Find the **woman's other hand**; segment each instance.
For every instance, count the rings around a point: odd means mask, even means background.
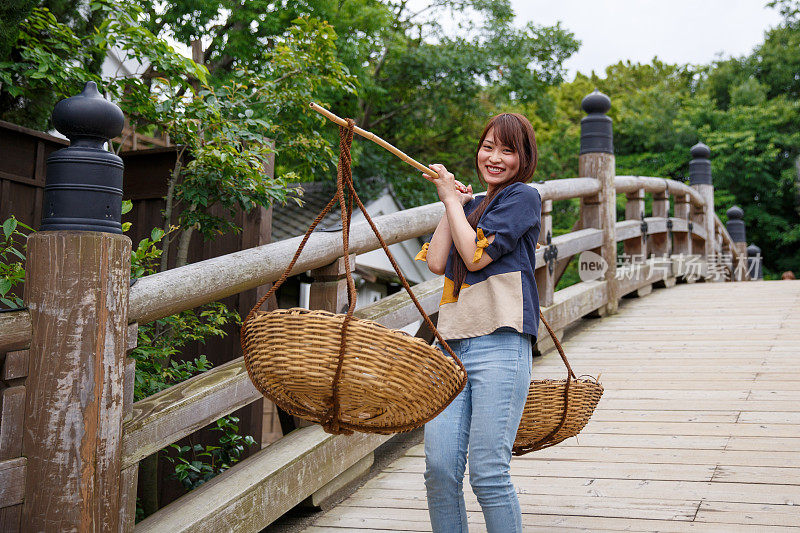
[[[465,186],[457,180],[455,180],[457,192],[459,193],[459,199],[462,206],[468,202],[473,199],[473,192],[472,185]]]
[[[437,188],[437,192],[440,200],[446,203],[448,200],[457,199],[462,206],[473,198],[472,185],[466,186],[454,178],[454,175],[447,170],[444,165],[438,164],[433,164],[429,166],[438,174],[438,178],[433,178],[424,174],[424,177],[435,184]]]

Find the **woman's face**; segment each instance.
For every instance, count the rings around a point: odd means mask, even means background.
[[[477,159],[479,169],[484,180],[486,182],[488,191],[492,191],[496,187],[501,185],[516,175],[519,169],[519,155],[512,148],[502,144],[495,140],[494,127],[488,131],[488,132],[483,142],[479,148]]]

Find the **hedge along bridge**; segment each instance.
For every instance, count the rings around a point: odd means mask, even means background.
[[[130,240],[124,235],[43,224],[46,229],[28,238],[26,310],[0,314],[0,344],[4,383],[0,437],[0,519],[3,531],[258,531],[308,497],[317,501],[332,490],[352,466],[368,462],[374,449],[390,437],[374,435],[332,436],[315,426],[299,428],[134,526],[138,461],[260,397],[250,382],[240,358],[141,401],[133,403],[134,362],[125,354],[135,346],[138,325],[275,281],[296,250],[300,237],[226,255],[149,276],[129,286]],[[741,209],[730,209],[728,229],[715,214],[708,148],[700,144],[691,149],[690,185],[663,178],[615,175],[609,98],[597,92],[584,99],[579,177],[534,183],[542,196],[541,246],[536,255],[536,277],[543,313],[559,333],[586,315],[614,316],[621,296],[646,294],[654,286],[673,287],[677,280],[712,279],[721,253],[725,258],[723,278],[733,282],[750,279]],[[292,274],[313,271],[312,307],[339,311],[345,302],[344,262],[341,239],[338,234],[314,233]],[[374,219],[388,245],[432,232],[445,210],[438,202]],[[417,312],[405,293],[398,293],[357,311],[356,315],[396,329],[417,321]],[[553,291],[571,258],[588,249],[600,255],[609,266],[601,278]],[[570,233],[553,238],[551,212],[554,201],[580,198],[580,219]],[[59,128],[84,148],[92,140],[80,134],[109,138],[115,134],[114,120],[102,112],[91,127],[61,122]],[[443,285],[441,276],[413,288],[428,313],[435,314]],[[355,255],[379,248],[379,243],[366,224],[351,227],[350,249]],[[626,254],[648,258],[640,263],[617,265],[617,244],[621,241]],[[625,221],[617,221],[616,193],[626,193]],[[645,195],[653,197],[651,216],[644,216]],[[50,204],[44,221],[62,207]],[[540,351],[549,336],[542,329]]]

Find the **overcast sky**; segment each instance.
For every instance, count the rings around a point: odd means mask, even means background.
[[[531,21],[543,25],[551,25],[559,21],[582,42],[580,50],[565,63],[570,82],[578,71],[587,74],[594,70],[601,75],[606,66],[628,58],[634,62],[647,63],[655,56],[668,63],[686,63],[699,64],[711,62],[720,52],[724,57],[747,55],[763,38],[764,31],[778,23],[781,19],[776,10],[764,7],[767,0],[511,0],[520,25]]]

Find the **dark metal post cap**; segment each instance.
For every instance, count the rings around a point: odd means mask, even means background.
[[[734,206],[728,209],[726,213],[729,220],[742,220],[744,215],[743,209],[737,206]]]
[[[747,248],[747,252],[748,256],[755,256],[761,253],[761,248],[754,244],[750,244]]]
[[[701,142],[691,147],[690,152],[693,158],[689,165],[689,175],[690,185],[707,184],[712,184],[711,163],[709,159],[710,155],[710,148]]]
[[[611,101],[609,97],[603,93],[596,89],[591,93],[582,99],[581,105],[582,109],[588,114],[597,113],[605,114],[611,109]]]
[[[743,221],[744,212],[739,206],[734,206],[727,210],[727,214],[728,220],[726,224],[726,228],[731,237],[732,240],[737,243],[746,243],[746,228],[744,220]]]
[[[104,99],[98,91],[95,83],[89,81],[80,94],[60,101],[56,105],[53,112],[53,121],[57,129],[71,140],[70,146],[52,153],[48,156],[41,226],[40,231],[95,231],[122,234],[121,209],[123,190],[123,162],[119,156],[103,149],[103,145],[107,140],[120,135],[124,124],[124,115],[118,106]]]
[[[119,135],[122,131],[124,124],[124,115],[118,106],[104,98],[99,92],[95,82],[90,81],[85,84],[83,91],[79,94],[62,100],[57,103],[52,113],[53,123],[56,129],[73,141],[83,138],[100,139],[104,142]]]
[[[690,148],[690,153],[693,158],[706,158],[706,159],[710,157],[710,148],[702,142],[698,142],[697,144]]]
[[[584,98],[581,104],[582,108],[588,115],[581,120],[580,154],[593,153],[606,153],[613,154],[613,128],[612,119],[605,114],[611,109],[611,102],[609,97],[596,89]]]

